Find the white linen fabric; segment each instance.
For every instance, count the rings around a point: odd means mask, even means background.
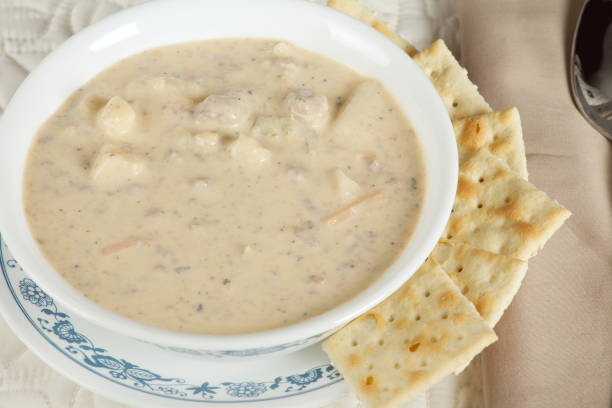
[[[21,82],[43,57],[76,32],[108,15],[147,0],[0,0],[0,114]],[[0,316],[0,408],[67,408],[85,407],[90,408],[116,408],[127,406],[112,401],[83,388],[55,372],[25,347]],[[364,4],[377,12],[380,17],[418,48],[423,48],[438,38],[443,38],[457,55],[459,48],[459,27],[456,8],[456,0],[363,0]],[[458,378],[450,376],[426,393],[421,395],[403,408],[476,408],[482,405],[482,392],[479,360]],[[325,408],[356,408],[360,407],[354,396],[349,395]],[[311,0],[324,5],[327,0]]]

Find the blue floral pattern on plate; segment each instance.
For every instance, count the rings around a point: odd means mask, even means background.
[[[199,384],[190,383],[178,376],[165,376],[132,363],[128,360],[114,355],[107,349],[96,344],[84,333],[76,327],[68,314],[63,312],[49,295],[42,290],[32,279],[18,275],[23,274],[23,270],[14,259],[4,259],[6,246],[3,241],[0,247],[0,266],[3,275],[14,298],[37,331],[59,350],[74,361],[81,362],[91,371],[104,378],[130,388],[167,398],[203,402],[235,402],[262,401],[285,398],[317,390],[343,380],[335,367],[329,364],[320,365],[309,369],[302,373],[277,377],[268,381],[255,382],[251,381],[213,383],[209,381],[203,381]],[[23,307],[22,300],[36,307],[37,313],[30,313]],[[18,279],[18,285],[14,283],[14,279]]]

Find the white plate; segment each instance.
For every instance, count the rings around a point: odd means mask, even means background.
[[[76,315],[67,315],[63,306],[57,303],[32,281],[14,259],[0,236],[0,311],[11,327],[24,343],[43,360],[65,376],[93,391],[127,404],[149,407],[213,407],[222,406],[243,407],[280,407],[321,406],[342,398],[348,392],[341,376],[330,363],[318,344],[291,354],[245,362],[211,362],[187,356],[182,357],[173,352],[133,339],[119,336],[92,324]]]

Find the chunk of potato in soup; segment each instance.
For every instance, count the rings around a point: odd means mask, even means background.
[[[417,137],[400,109],[379,83],[362,77],[343,65],[282,42],[245,39],[229,39],[177,45],[150,50],[117,63],[80,88],[40,130],[32,146],[25,171],[24,202],[31,230],[50,263],[69,283],[94,302],[117,313],[154,326],[192,333],[227,334],[259,331],[291,324],[320,314],[356,296],[377,279],[399,256],[416,226],[424,196],[425,179],[423,158]]]

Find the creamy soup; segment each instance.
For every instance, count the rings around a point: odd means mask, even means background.
[[[242,39],[183,44],[150,50],[117,63],[80,88],[41,128],[31,148],[25,172],[24,201],[31,230],[50,263],[74,287],[100,306],[147,324],[184,332],[218,334],[253,332],[288,325],[319,314],[354,297],[376,280],[399,256],[416,226],[424,196],[424,164],[418,138],[396,103],[378,82],[362,77],[345,66],[283,42]]]

